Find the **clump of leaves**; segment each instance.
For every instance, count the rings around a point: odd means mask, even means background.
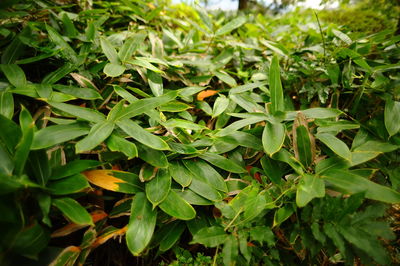
[[[385,206],[400,203],[398,164],[398,150],[400,146],[397,37],[389,30],[371,36],[353,37],[336,26],[313,27],[306,23],[302,29],[292,21],[289,32],[262,15],[253,18],[242,15],[232,18],[181,5],[169,7],[148,2],[133,4],[128,1],[100,1],[90,6],[51,4],[45,1],[34,1],[21,6],[10,4],[3,14],[0,33],[6,38],[1,42],[0,89],[0,208],[4,214],[0,220],[4,237],[0,246],[0,259],[3,265],[35,261],[40,264],[71,265],[94,261],[99,246],[118,240],[133,256],[170,263],[174,261],[199,265],[210,263],[237,264],[353,263],[359,259],[366,263],[372,260],[380,264],[390,264],[390,257],[381,243],[393,241],[393,233],[385,219]],[[187,11],[194,15],[189,19],[180,15]],[[22,29],[17,28],[13,16],[22,23]],[[294,35],[292,43],[283,37]]]

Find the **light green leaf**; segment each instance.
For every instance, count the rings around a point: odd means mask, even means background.
[[[246,18],[243,16],[241,16],[229,22],[217,30],[215,33],[216,36],[223,35],[228,33],[235,29],[240,27],[241,26],[246,22]]]
[[[116,151],[124,153],[128,158],[129,159],[131,159],[138,156],[138,152],[137,148],[135,144],[116,134],[115,135],[114,133],[110,135],[106,141],[107,147],[112,151]]]
[[[223,178],[214,168],[207,163],[201,160],[195,161],[187,160],[183,160],[184,165],[200,180],[209,184],[214,188],[221,191],[227,192],[227,188]],[[192,184],[194,180],[192,178]]]
[[[118,63],[107,63],[104,68],[103,70],[106,75],[112,77],[117,77],[123,74],[126,69],[126,67],[125,66]]]
[[[223,71],[217,71],[213,73],[216,75],[214,76],[216,76],[221,80],[227,84],[232,87],[236,87],[237,85],[236,80],[227,73]]]
[[[365,192],[365,197],[371,199],[388,203],[396,204],[400,202],[400,193],[387,187],[373,182],[363,177],[350,172],[347,170],[339,170],[333,169],[324,172],[322,177],[332,185],[335,190],[346,193],[350,194],[354,194],[362,192]]]
[[[104,121],[96,124],[92,127],[87,136],[78,142],[76,144],[76,153],[80,153],[84,151],[92,150],[110,136],[114,128],[114,123],[108,121]]]
[[[191,242],[193,244],[198,243],[203,245],[207,247],[215,247],[225,242],[229,234],[225,233],[225,232],[223,228],[219,226],[213,226],[209,227],[206,227],[201,229],[196,233],[193,236],[193,238]]]
[[[306,174],[301,177],[301,178],[297,188],[296,199],[296,203],[299,208],[306,206],[313,198],[320,198],[325,196],[325,186],[324,181],[316,176],[307,174]]]
[[[274,114],[279,111],[284,111],[284,104],[283,91],[280,76],[279,58],[275,55],[272,59],[270,67],[269,76],[269,84],[271,101],[271,105],[270,109],[272,114]]]
[[[148,82],[154,96],[161,96],[163,93],[163,83],[161,75],[150,70],[148,70],[147,73]]]
[[[97,111],[91,109],[78,106],[69,104],[53,102],[54,101],[48,101],[49,104],[54,107],[60,110],[69,114],[88,121],[98,123],[102,122],[105,120],[105,116],[101,113]]]
[[[161,138],[147,131],[140,126],[136,123],[131,120],[127,119],[125,119],[117,122],[117,124],[123,131],[136,140],[145,145],[151,148],[158,150],[170,150],[170,149],[167,143]]]
[[[212,117],[216,117],[223,113],[227,108],[230,102],[229,98],[225,97],[224,95],[220,95],[215,101],[213,106]]]
[[[100,42],[103,53],[104,53],[109,61],[114,65],[120,65],[120,61],[117,53],[115,48],[107,38],[102,37],[101,39],[100,37]]]
[[[271,123],[267,121],[263,131],[262,137],[262,141],[264,149],[264,150],[268,155],[272,156],[272,155],[280,150],[283,144],[286,134],[285,126],[283,124],[279,123]]]
[[[330,134],[326,133],[318,133],[316,136],[319,140],[327,146],[338,155],[343,158],[349,161],[351,161],[351,153],[348,147],[345,143],[334,136]]]
[[[206,129],[206,127],[183,119],[169,119],[169,120],[161,124],[165,127],[168,128],[177,128],[175,127],[181,128],[193,130],[201,130]]]
[[[71,198],[57,198],[52,200],[52,205],[53,205],[57,208],[70,220],[74,223],[76,224],[83,225],[93,225],[92,219],[90,215],[86,210],[85,208],[81,206],[78,202]]]

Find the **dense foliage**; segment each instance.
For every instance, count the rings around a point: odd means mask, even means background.
[[[182,5],[169,6],[148,1],[79,1],[79,5],[37,0],[33,1],[4,1],[0,14],[0,207],[0,265],[7,265],[126,265],[130,264],[217,265],[280,265],[354,263],[387,265],[399,262],[395,232],[399,231],[400,175],[400,63],[399,37],[391,27],[369,35],[322,21],[306,12],[297,11],[277,18],[262,14],[254,15],[237,14],[232,17]]]

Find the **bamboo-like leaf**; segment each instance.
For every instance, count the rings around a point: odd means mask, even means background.
[[[280,75],[279,58],[275,55],[272,59],[270,67],[269,76],[270,98],[271,96],[271,113],[274,114],[279,111],[284,111],[284,102],[282,85]]]
[[[284,125],[280,123],[271,123],[267,121],[263,131],[262,140],[264,150],[268,155],[272,156],[272,155],[280,150],[283,144],[286,134]]]
[[[123,171],[111,170],[91,170],[83,172],[83,173],[89,182],[99,187],[112,191],[133,194],[144,190],[138,176],[132,173]]]
[[[24,72],[18,65],[14,64],[1,64],[0,67],[1,71],[3,72],[7,79],[10,83],[11,84],[16,87],[22,87],[26,85],[27,83],[26,77]]]
[[[296,158],[307,168],[314,162],[315,152],[315,141],[308,129],[308,125],[307,121],[305,117],[302,113],[298,113],[298,115],[294,122],[292,131],[293,137],[293,146]]]
[[[77,224],[88,225],[93,225],[92,219],[90,215],[86,210],[84,207],[83,207],[76,201],[71,198],[57,198],[52,200],[52,205],[53,205],[59,209],[68,219]]]
[[[117,53],[115,48],[110,42],[107,38],[100,38],[101,47],[103,52],[107,58],[111,63],[112,64],[116,65],[120,65],[120,61]]]
[[[98,123],[92,127],[87,136],[78,142],[76,144],[76,153],[80,153],[84,151],[92,150],[93,149],[100,144],[111,135],[115,125],[111,122],[109,121],[106,121]]]
[[[343,158],[349,161],[351,161],[351,153],[348,147],[345,143],[334,136],[330,134],[326,133],[317,133],[316,137],[338,155]]]
[[[296,203],[298,207],[303,207],[307,205],[312,199],[317,197],[320,198],[325,196],[325,186],[324,181],[320,178],[316,176],[307,174],[306,174],[301,177],[301,178],[297,188],[296,199]]]
[[[148,245],[153,235],[156,223],[157,211],[152,209],[151,203],[146,199],[146,195],[142,192],[138,192],[135,196],[132,201],[131,214],[126,235],[126,240],[128,248],[134,256],[138,256]]]
[[[146,183],[146,185],[145,190],[147,199],[153,204],[153,208],[163,202],[167,196],[170,190],[171,186],[171,176],[168,170],[163,169],[159,169],[157,172],[156,176],[150,181]]]
[[[223,35],[228,33],[235,29],[240,27],[241,26],[246,22],[246,18],[242,16],[241,16],[229,22],[222,27],[218,29],[215,33],[216,36]]]
[[[160,205],[159,204],[160,209],[171,216],[181,220],[190,220],[196,217],[196,212],[193,207],[182,198],[176,193],[172,190],[170,190],[168,196],[164,199],[166,200],[162,201]]]

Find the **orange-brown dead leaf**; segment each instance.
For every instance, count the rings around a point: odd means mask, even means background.
[[[214,90],[205,90],[198,93],[197,98],[197,100],[202,101],[206,98],[209,97],[210,97],[218,93],[218,91]]]

